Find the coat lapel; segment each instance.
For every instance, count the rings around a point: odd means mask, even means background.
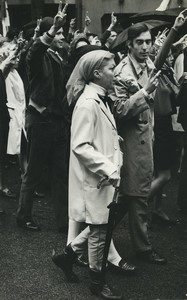
[[[116,126],[114,118],[112,114],[108,105],[109,104],[105,104],[108,106],[106,107],[102,101],[101,99],[99,104],[100,106],[100,108],[102,111],[106,116],[111,123],[114,128],[116,129]]]
[[[102,112],[107,118],[115,129],[116,129],[116,124],[113,116],[108,105],[108,103],[106,107],[105,105],[101,99],[99,97],[97,92],[92,86],[86,85],[86,87],[84,91],[86,95],[87,100],[88,99],[91,98],[95,100],[98,104]],[[92,95],[91,97],[89,96]]]

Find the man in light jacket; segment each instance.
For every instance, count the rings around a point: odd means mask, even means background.
[[[114,91],[111,96],[114,102],[114,113],[118,123],[119,133],[124,140],[122,146],[124,155],[124,163],[122,169],[121,191],[128,206],[130,232],[133,245],[138,257],[146,262],[156,264],[166,264],[166,259],[160,255],[154,250],[148,237],[147,224],[147,203],[153,177],[153,153],[152,149],[153,139],[153,119],[154,91],[158,84],[159,72],[165,60],[179,28],[185,23],[186,19],[182,12],[176,19],[173,27],[168,35],[154,64],[150,59],[149,56],[152,45],[152,36],[146,24],[137,23],[128,29],[128,45],[129,51],[128,56],[124,58],[114,71]]]

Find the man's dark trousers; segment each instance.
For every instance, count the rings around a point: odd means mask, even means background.
[[[185,139],[184,150],[184,154],[181,167],[180,177],[179,181],[178,196],[178,204],[182,212],[186,214],[187,216],[187,129],[185,132]]]
[[[68,194],[68,185],[67,152],[67,148],[69,139],[68,136],[68,129],[62,117],[48,114],[41,114],[31,106],[29,106],[26,115],[26,126],[28,142],[27,156],[28,162],[25,174],[23,175],[21,187],[17,218],[25,222],[32,220],[33,194],[41,176],[44,166],[48,165],[49,167],[51,183],[51,189],[58,229],[59,228],[67,226],[68,214],[67,210]]]

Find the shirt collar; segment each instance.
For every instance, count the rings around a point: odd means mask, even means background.
[[[142,71],[142,64],[138,63],[138,62],[129,52],[128,56],[137,74],[137,75],[141,75],[140,74]],[[147,68],[148,73],[154,69],[154,65],[150,58],[146,59],[145,63]]]
[[[90,81],[89,86],[94,87],[95,91],[96,89],[97,94],[102,95],[100,96],[105,96],[107,92],[106,89],[92,82],[91,83]]]

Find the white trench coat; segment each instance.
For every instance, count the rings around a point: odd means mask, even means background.
[[[98,190],[97,185],[103,176],[110,176],[116,169],[119,173],[122,162],[122,157],[119,145],[118,136],[115,121],[107,104],[107,108],[99,97],[96,85],[90,84],[85,86],[85,88],[83,93],[78,100],[72,117],[71,138],[70,163],[69,174],[69,218],[79,222],[85,222],[89,224],[106,224],[108,221],[108,215],[109,211],[107,207],[112,200],[114,192],[114,188],[107,183]]]

